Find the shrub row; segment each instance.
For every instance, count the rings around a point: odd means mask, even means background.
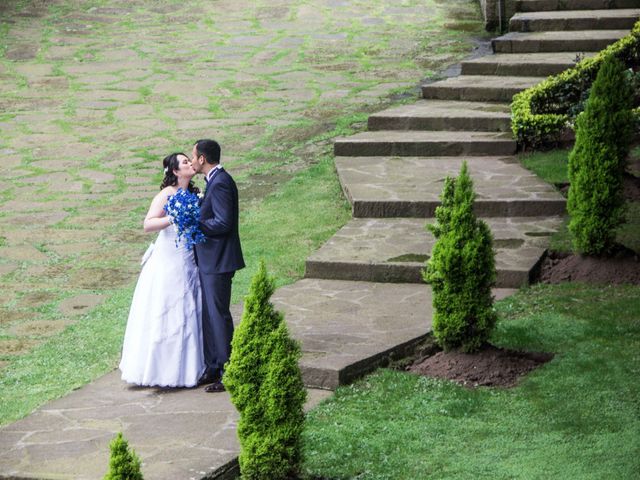
[[[519,144],[525,147],[535,147],[545,143],[558,141],[565,127],[570,125],[588,96],[588,92],[604,60],[610,57],[615,57],[622,61],[626,68],[637,68],[640,64],[640,21],[634,25],[631,33],[603,50],[593,57],[584,59],[575,66],[559,74],[548,78],[537,85],[515,95],[511,106],[512,114],[512,131]],[[636,122],[640,121],[640,108],[634,108]]]

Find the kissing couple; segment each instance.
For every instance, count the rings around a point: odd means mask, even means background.
[[[160,232],[143,257],[142,268],[131,304],[119,366],[124,381],[141,386],[190,387],[206,384],[205,392],[219,392],[225,390],[222,381],[224,365],[229,360],[234,327],[230,310],[232,279],[235,272],[245,266],[240,242],[238,226],[239,218],[238,191],[233,178],[220,164],[221,148],[215,140],[203,139],[193,145],[191,158],[182,153],[174,153],[163,159],[164,177],[159,192],[153,199],[144,221],[144,232]],[[192,226],[198,234],[197,244],[189,235],[183,235],[184,222],[181,214],[175,214],[176,210],[193,215]],[[204,174],[206,187],[202,194],[191,179],[197,174]]]

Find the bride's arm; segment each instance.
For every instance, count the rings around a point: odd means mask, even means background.
[[[171,224],[171,220],[169,216],[167,216],[163,208],[167,201],[170,192],[168,192],[164,189],[154,197],[148,212],[143,223],[143,229],[145,233],[155,232],[162,230]]]

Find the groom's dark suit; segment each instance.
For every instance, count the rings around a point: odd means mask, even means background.
[[[234,273],[245,266],[242,253],[238,229],[239,212],[237,187],[231,176],[222,167],[217,167],[210,175],[201,207],[200,218],[200,227],[206,238],[205,242],[196,245],[196,257],[199,270],[203,296],[203,337],[205,362],[208,373],[215,376],[222,373],[223,368],[230,356],[233,327],[232,317],[229,310],[231,295],[231,284]]]

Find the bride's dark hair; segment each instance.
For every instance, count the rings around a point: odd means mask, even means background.
[[[165,175],[161,184],[160,189],[161,190],[168,186],[176,186],[178,179],[173,170],[179,170],[180,164],[178,157],[181,156],[186,156],[184,153],[178,152],[169,155],[163,159],[163,164]],[[193,181],[189,181],[188,190],[192,193],[198,194],[200,191],[198,187],[196,187]]]

